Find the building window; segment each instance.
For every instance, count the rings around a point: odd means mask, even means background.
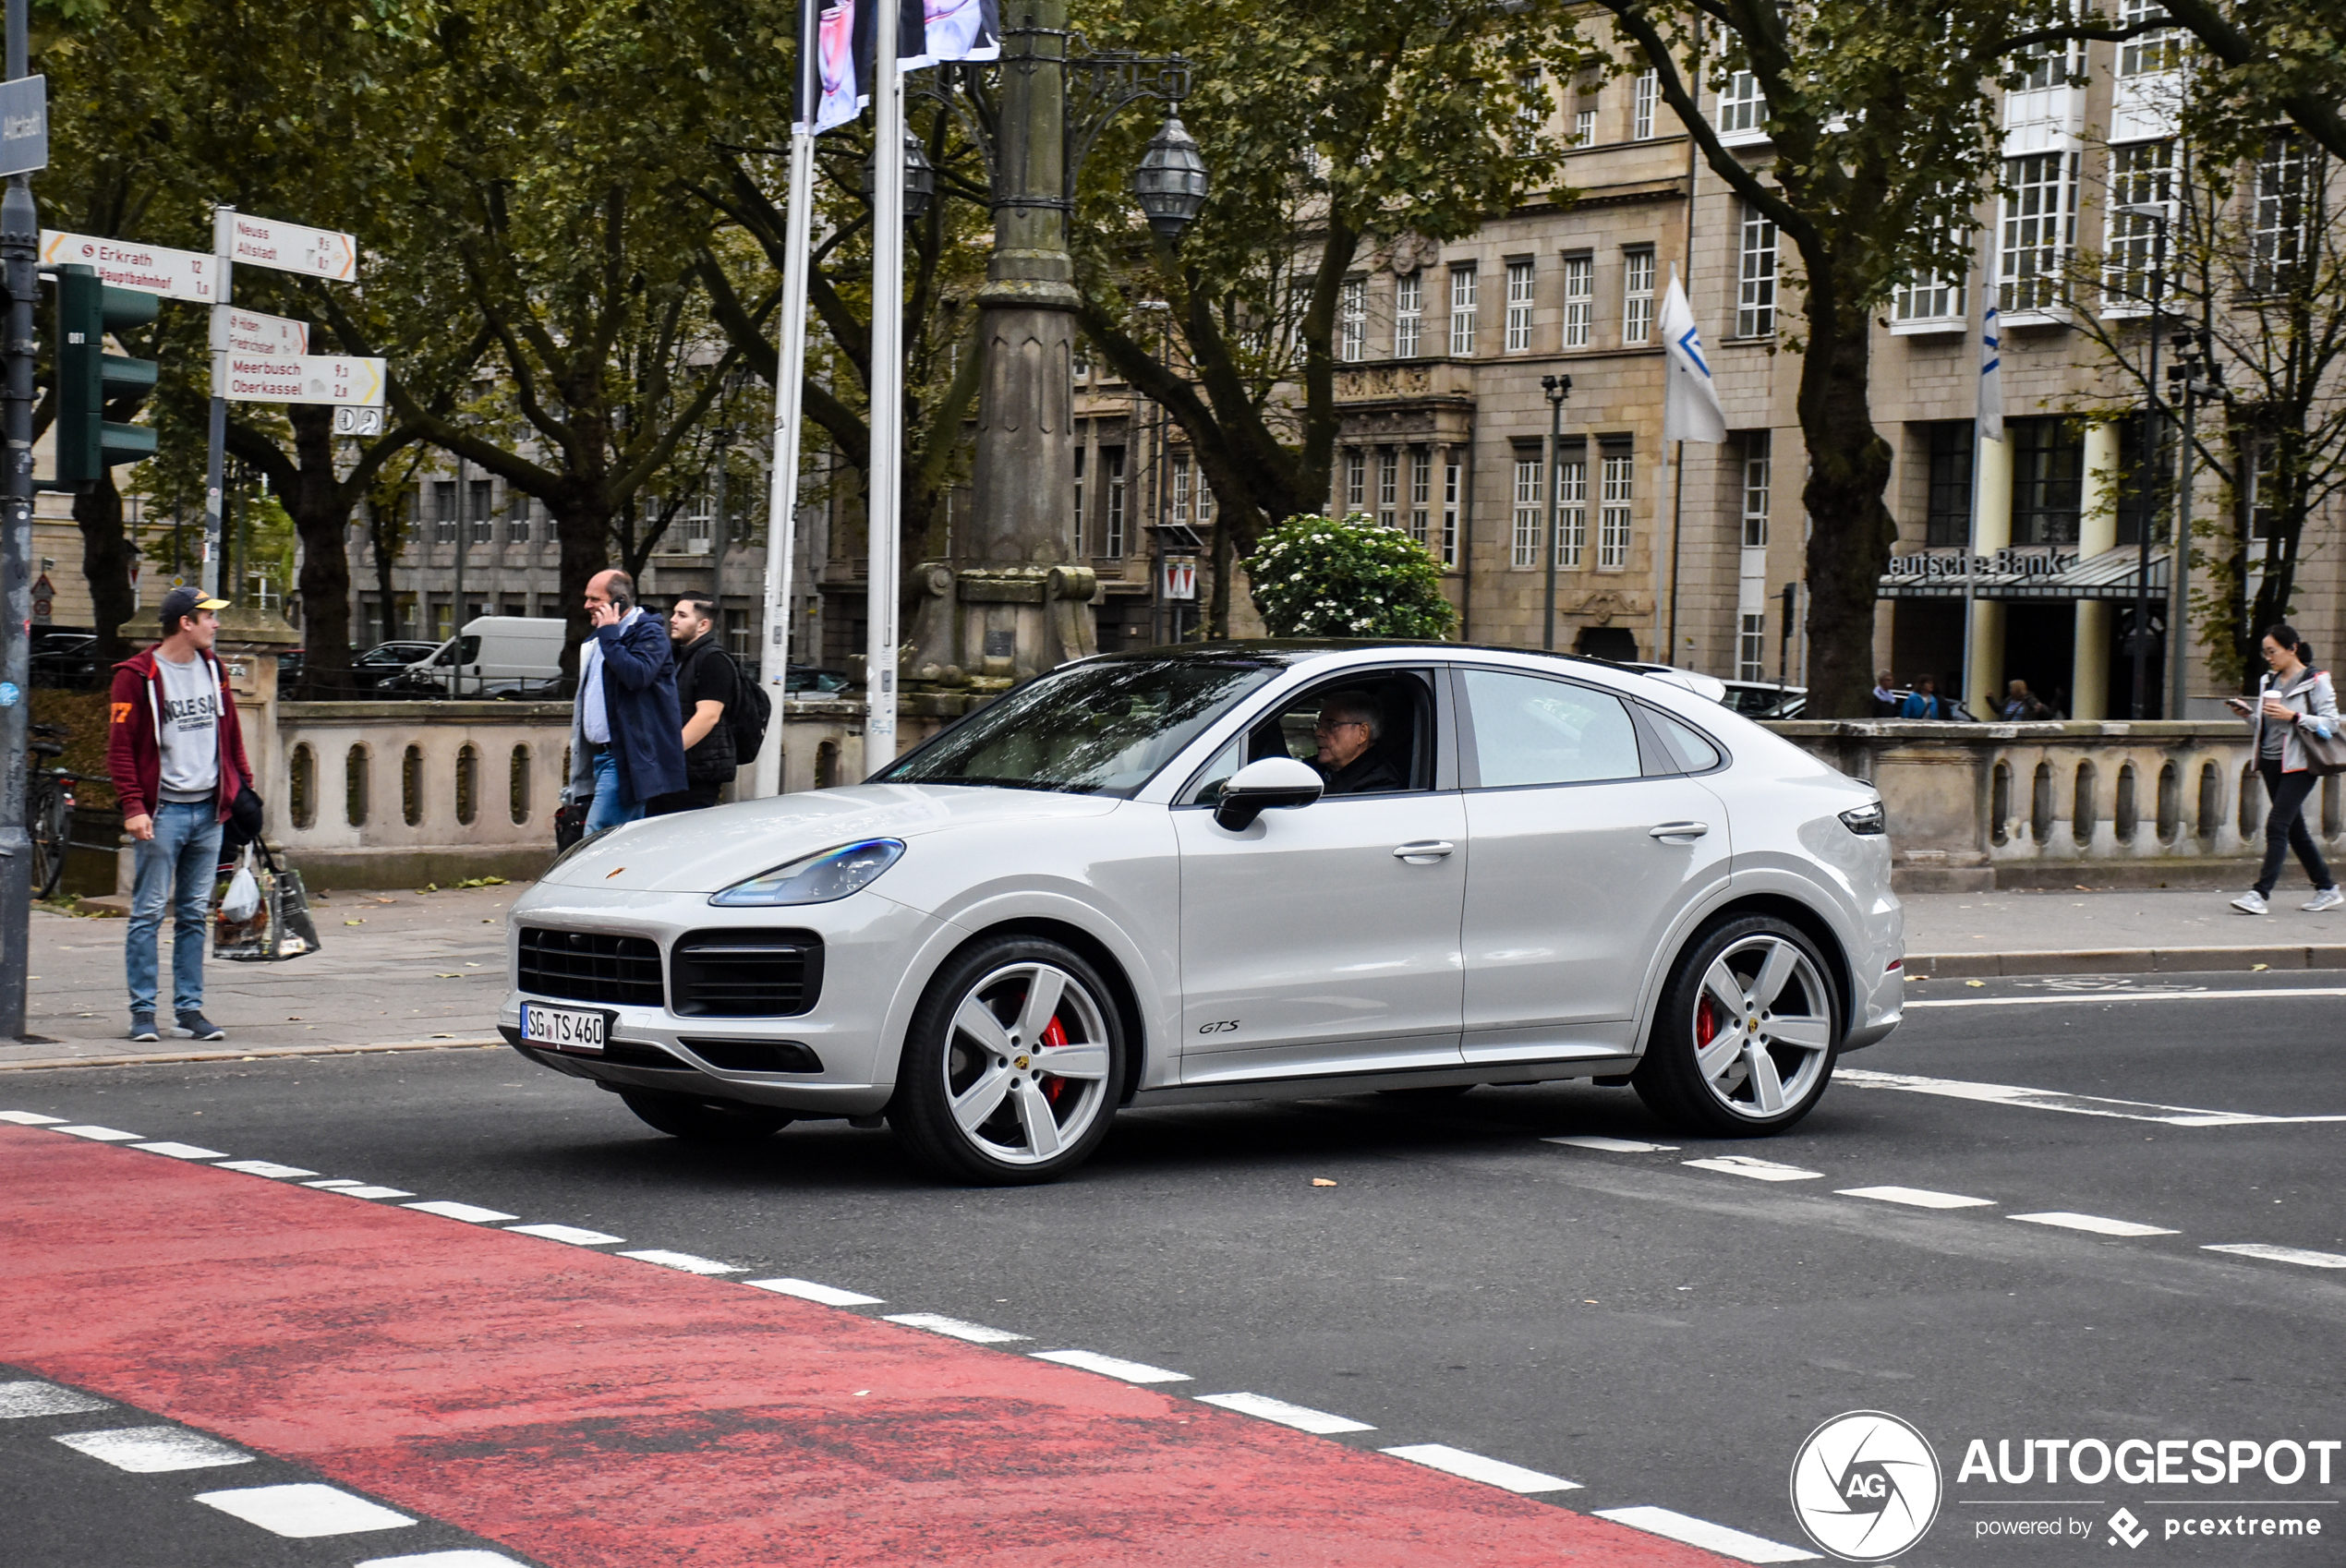
[[[1999,306],[2004,316],[2053,309],[2062,303],[2063,276],[2075,239],[2077,153],[2057,151],[2006,160],[2004,196],[1999,255]]]
[[[1471,356],[1476,351],[1477,327],[1478,275],[1474,264],[1453,265],[1450,272],[1449,352],[1452,356]]]
[[[1583,563],[1587,542],[1588,478],[1586,459],[1559,459],[1557,465],[1557,527],[1555,544],[1555,565],[1560,569],[1578,569]]]
[[[2119,47],[2118,75],[2121,78],[2159,74],[2180,68],[2182,62],[2182,39],[2173,30],[2163,30],[2125,40]],[[2120,8],[2121,27],[2130,27],[2164,18],[2164,7],[2159,0],[2124,0]]]
[[[2140,413],[2121,418],[2115,426],[2118,464],[2115,505],[2115,544],[2133,548],[2140,544],[2146,521],[2152,541],[2162,545],[2167,539],[2166,509],[2171,501],[2177,457],[2174,425],[2161,418],[2159,448],[2146,475],[2143,460],[2144,421]]]
[[[736,660],[748,661],[754,655],[750,613],[747,609],[726,609],[721,611],[724,647]]]
[[[1624,251],[1625,270],[1622,341],[1626,344],[1642,344],[1651,342],[1654,320],[1655,253],[1651,247],[1631,247]]]
[[[2083,441],[2063,418],[2052,417],[2006,421],[2012,464],[2012,538],[2015,545],[2044,546],[2074,545],[2078,541],[2084,464]]]
[[[2024,51],[2013,57],[2014,68],[2022,72],[2022,80],[2012,91],[2027,91],[2069,85],[2083,69],[2082,43],[2074,41],[2052,41]]]
[[[1085,449],[1080,442],[1072,450],[1073,537],[1080,552],[1081,541],[1085,537],[1083,518]]]
[[[1422,274],[1416,271],[1397,277],[1396,284],[1394,353],[1396,358],[1412,358],[1418,356],[1423,311]]]
[[[1175,455],[1171,460],[1171,521],[1184,525],[1190,522],[1192,476],[1191,463],[1186,453]]]
[[[1506,262],[1506,351],[1511,353],[1529,351],[1531,344],[1532,319],[1535,280],[1534,263],[1530,259]]]
[[[1126,553],[1126,514],[1125,450],[1120,447],[1102,447],[1100,464],[1106,491],[1102,512],[1101,556],[1120,560]]]
[[[2312,203],[2307,202],[2311,162],[2304,139],[2292,130],[2270,137],[2257,163],[2251,229],[2251,289],[2257,294],[2279,293],[2293,286],[2307,250]]]
[[[1758,136],[1765,131],[1766,104],[1758,86],[1755,75],[1748,71],[1738,71],[1732,74],[1719,96],[1717,128],[1722,135]]]
[[[484,544],[492,542],[492,509],[493,481],[484,478],[468,480],[468,537],[472,543]]]
[[[2251,540],[2268,539],[2273,530],[2274,502],[2279,493],[2279,442],[2270,432],[2255,432],[2243,438],[2245,461],[2242,465],[2247,476],[2249,527]]]
[[[1542,460],[1518,457],[1515,463],[1513,524],[1511,566],[1530,569],[1537,564],[1542,518]]]
[[[1347,449],[1345,454],[1345,510],[1347,513],[1366,512],[1366,473],[1367,454],[1365,449],[1355,447]]]
[[[1768,523],[1771,496],[1772,439],[1769,431],[1749,432],[1743,440],[1741,487],[1742,546],[1747,549],[1764,548],[1768,542]]]
[[[1366,321],[1365,280],[1347,280],[1342,285],[1339,305],[1339,337],[1337,357],[1346,362],[1357,362],[1364,356]]]
[[[715,513],[712,491],[707,486],[700,486],[692,492],[684,510],[682,544],[683,554],[707,554],[712,549]]]
[[[2160,140],[2112,148],[2109,186],[2109,238],[2103,275],[2104,308],[2140,307],[2149,302],[2159,222],[2149,215],[2118,211],[2122,206],[2156,204],[2171,212],[2175,141]]]
[[[1432,481],[1432,452],[1426,447],[1415,447],[1410,450],[1409,512],[1409,535],[1421,548],[1429,543]]]
[[[1634,497],[1633,455],[1626,453],[1603,455],[1602,462],[1602,484],[1596,566],[1600,570],[1620,570],[1627,567],[1631,536],[1631,506]]]
[[[457,537],[458,486],[455,480],[434,480],[432,484],[433,510],[433,540],[438,543],[454,543]]]
[[[1650,69],[1634,78],[1631,139],[1637,140],[1651,139],[1655,134],[1655,113],[1659,97],[1657,70]]]
[[[1383,526],[1392,528],[1396,526],[1396,513],[1398,503],[1399,472],[1399,453],[1397,448],[1386,446],[1378,448],[1377,522]]]
[[[1215,497],[1201,461],[1198,465],[1194,498],[1196,520],[1200,525],[1210,525],[1215,516]]]
[[[1775,224],[1754,206],[1744,205],[1738,230],[1739,259],[1736,336],[1746,338],[1771,335],[1774,330],[1777,271],[1777,232]]]
[[[1928,492],[1926,507],[1926,545],[1931,548],[1962,547],[1970,539],[1975,428],[1971,421],[1946,421],[1928,426]]]
[[[1593,260],[1590,256],[1565,257],[1563,263],[1563,296],[1562,346],[1567,348],[1587,347],[1590,342],[1593,309]]]
[[[1737,679],[1745,681],[1762,681],[1766,679],[1765,655],[1766,651],[1765,613],[1740,613],[1737,652]]]
[[[1966,311],[1964,283],[1960,278],[1951,281],[1935,274],[1925,274],[1898,286],[1894,296],[1893,314],[1897,321],[1964,320]]]
[[[1518,73],[1517,85],[1524,101],[1518,112],[1518,129],[1526,136],[1536,135],[1543,125],[1547,104],[1543,89],[1542,73],[1537,68]]]
[[[1577,109],[1575,117],[1574,144],[1579,146],[1590,146],[1595,141],[1597,112],[1593,107]]]
[[[1444,494],[1439,558],[1444,565],[1455,567],[1458,562],[1462,483],[1462,465],[1457,459],[1451,458],[1445,462]]]

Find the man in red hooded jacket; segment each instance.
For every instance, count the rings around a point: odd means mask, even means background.
[[[108,765],[126,827],[135,840],[136,881],[125,948],[133,1041],[155,1042],[159,932],[167,902],[175,914],[174,972],[175,1036],[218,1042],[225,1033],[202,1016],[203,959],[223,824],[250,774],[235,701],[212,650],[224,601],[185,586],[166,593],[162,605],[163,641],[115,667],[109,708]]]

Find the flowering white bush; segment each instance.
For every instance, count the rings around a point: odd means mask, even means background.
[[[1256,553],[1242,562],[1250,577],[1253,599],[1271,634],[1285,637],[1446,637],[1456,620],[1455,610],[1441,592],[1441,572],[1425,549],[1397,530],[1383,526],[1366,513],[1354,513],[1338,521],[1317,515],[1292,516],[1262,536]]]

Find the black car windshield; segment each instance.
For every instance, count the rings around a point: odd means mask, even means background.
[[[1233,702],[1269,679],[1275,667],[1259,663],[1191,659],[1119,659],[1083,664],[1045,677],[982,709],[876,778],[877,782],[1005,787],[1129,797]]]

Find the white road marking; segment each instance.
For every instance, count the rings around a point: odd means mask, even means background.
[[[587,1229],[554,1224],[507,1226],[513,1234],[523,1234],[578,1246],[596,1246],[622,1242],[624,1238]]]
[[[1150,1384],[1193,1381],[1189,1375],[1144,1364],[1080,1349],[1066,1349],[1029,1354],[1034,1357],[1134,1383]]]
[[[36,1381],[0,1382],[0,1419],[85,1413],[112,1407],[111,1402],[54,1384]]]
[[[1443,1444],[1433,1443],[1385,1448],[1381,1453],[1519,1494],[1579,1490],[1579,1483],[1489,1458]]]
[[[1838,1189],[1838,1195],[1859,1197],[1927,1209],[1946,1210],[1993,1206],[1994,1200],[1893,1185]]]
[[[253,1462],[254,1455],[208,1436],[176,1427],[161,1426],[71,1433],[54,1436],[54,1441],[130,1474],[151,1474],[232,1465]]]
[[[405,1555],[397,1557],[372,1559],[357,1564],[356,1568],[526,1568],[519,1561],[496,1552],[476,1550],[462,1550],[449,1551]]]
[[[2029,1005],[2038,1006],[2086,1003],[2106,1004],[2122,1001],[2269,998],[2331,998],[2346,996],[2346,987],[2279,987],[2267,989],[2118,992],[2010,996],[1905,999],[1905,1009]]]
[[[2346,1269],[2346,1256],[2265,1244],[2219,1244],[2207,1246],[2202,1249],[2323,1269]]]
[[[1372,1425],[1250,1392],[1197,1396],[1197,1401],[1322,1436],[1375,1429]]]
[[[2074,1094],[2013,1086],[1847,1068],[1837,1068],[1835,1079],[1858,1087],[1900,1090],[1989,1104],[2184,1127],[2253,1126],[2346,1122],[2346,1115],[2281,1116],[2216,1111]]]
[[[793,1278],[778,1278],[742,1282],[753,1287],[834,1307],[848,1307],[884,1304],[884,1299],[840,1288]]]
[[[213,1151],[189,1144],[166,1140],[139,1143],[131,1146],[141,1151],[185,1160],[214,1160],[226,1158],[224,1152]]]
[[[1602,1152],[1629,1153],[1679,1152],[1678,1147],[1597,1135],[1546,1137],[1542,1141]]]
[[[1745,1155],[1723,1155],[1711,1158],[1692,1160],[1681,1163],[1688,1166],[1766,1181],[1778,1182],[1821,1178],[1824,1174]]]
[[[482,1224],[512,1221],[520,1218],[516,1215],[453,1200],[427,1200],[400,1205],[405,1208],[466,1222]]]
[[[414,1524],[416,1520],[340,1489],[318,1483],[300,1483],[198,1493],[194,1499],[286,1538],[307,1538],[400,1527]]]
[[[1765,1564],[1820,1560],[1819,1554],[1782,1544],[1657,1506],[1645,1505],[1595,1512],[1599,1517],[1724,1555],[1745,1562]]]
[[[55,1126],[63,1123],[67,1119],[25,1111],[0,1112],[0,1122],[30,1127]]]
[[[644,1249],[617,1255],[695,1274],[713,1276],[748,1272],[744,1268],[690,1254],[660,1249]]]
[[[87,1125],[55,1126],[53,1130],[68,1135],[100,1141],[123,1142],[140,1140],[145,1136],[102,1127]]]
[[[273,1179],[285,1179],[314,1176],[317,1173],[311,1170],[261,1160],[243,1160],[224,1163],[213,1168],[230,1170]]]
[[[933,1313],[912,1313],[889,1316],[884,1321],[978,1344],[1000,1344],[1029,1340],[1029,1336]]]
[[[2008,1215],[2013,1220],[2073,1229],[2105,1236],[2129,1237],[2181,1234],[2175,1230],[2135,1223],[2070,1212],[2046,1212],[2035,1213]]]
[[[310,1188],[333,1190],[366,1186],[369,1184],[355,1178],[327,1178],[319,1180],[304,1181],[301,1185]]]
[[[384,1200],[414,1197],[413,1193],[407,1190],[380,1186],[358,1185],[334,1188],[329,1189],[340,1195],[369,1200]]]

